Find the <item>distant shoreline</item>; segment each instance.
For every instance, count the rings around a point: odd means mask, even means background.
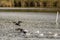
[[[0,12],[55,12],[59,11],[60,13],[60,9],[58,8],[12,8],[6,7],[4,8],[0,8]]]

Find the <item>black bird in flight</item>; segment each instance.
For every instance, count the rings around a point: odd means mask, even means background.
[[[22,33],[26,34],[27,32],[23,30],[25,29],[20,28],[16,28],[18,29],[14,29],[21,32]]]
[[[18,21],[17,23],[15,22],[12,23],[16,23],[14,24],[20,26],[20,23],[22,23],[22,21]]]

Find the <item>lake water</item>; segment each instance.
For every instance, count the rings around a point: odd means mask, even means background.
[[[13,33],[17,31],[14,30],[17,28],[22,28],[28,30],[29,30],[29,32],[34,34],[34,32],[38,30],[42,33],[46,33],[51,32],[56,33],[60,33],[59,29],[60,31],[60,15],[59,13],[58,20],[58,27],[56,24],[56,14],[58,13],[44,13],[40,12],[42,13],[38,12],[0,12],[0,33],[1,37],[8,37],[11,33],[11,38],[12,36],[13,34],[13,36],[19,34],[17,33]],[[19,22],[17,21],[22,21],[22,22],[20,25],[22,26],[18,26],[13,23],[14,22]],[[21,37],[19,35],[16,37]],[[35,38],[34,36],[33,38]],[[43,36],[43,38],[44,38],[44,37]],[[30,38],[30,40],[31,40],[31,39]],[[42,40],[42,39],[41,38],[41,40]],[[47,40],[48,40],[48,39],[47,38]],[[51,40],[52,40],[52,39],[51,38]]]

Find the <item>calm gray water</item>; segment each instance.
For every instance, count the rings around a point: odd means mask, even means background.
[[[40,38],[36,40],[39,40],[39,39],[41,40],[44,40],[45,38],[46,40],[53,40],[53,39],[47,39],[50,38],[50,36],[52,37],[52,35],[49,36],[48,33],[51,32],[54,34],[54,33],[59,33],[60,34],[60,13],[58,18],[58,26],[56,25],[56,13],[39,13],[39,12],[0,12],[0,39],[3,40],[5,39],[5,40],[19,40],[20,38],[24,38],[25,36],[20,35],[17,31],[15,30],[16,28],[22,28],[27,30],[29,30],[29,33],[32,33],[32,35],[31,36],[26,36],[28,37],[27,39],[21,39],[21,40],[33,40],[37,38]],[[40,31],[40,33],[44,33],[44,36],[38,36],[39,34],[37,34],[35,35],[35,32],[38,30]],[[18,22],[18,21],[22,21],[22,23],[20,24],[21,26],[18,26],[14,24],[13,22]],[[56,37],[54,39],[58,40],[56,38],[60,38],[60,36]],[[46,39],[46,37],[49,37]],[[31,38],[31,39],[28,39],[28,38]],[[33,37],[34,39],[32,39]],[[7,39],[7,38],[9,38]],[[36,35],[37,35],[37,36]],[[41,39],[40,39],[41,38]]]

